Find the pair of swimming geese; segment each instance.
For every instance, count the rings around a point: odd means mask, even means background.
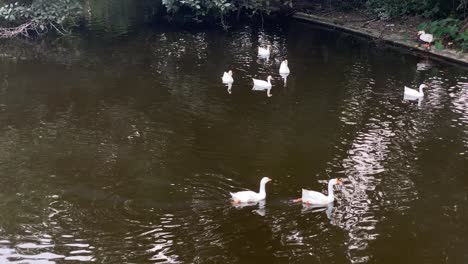
[[[302,190],[302,197],[294,200],[296,202],[301,202],[306,204],[315,205],[327,205],[333,203],[334,199],[333,186],[342,184],[342,181],[339,179],[331,179],[328,184],[328,195],[325,195],[319,192],[303,189]],[[266,192],[265,185],[272,180],[267,177],[263,177],[260,182],[260,189],[258,193],[253,191],[243,191],[234,193],[230,193],[232,202],[236,204],[245,203],[255,203],[264,200],[266,197]]]
[[[253,90],[262,91],[267,91],[267,96],[270,97],[272,96],[270,92],[270,91],[272,87],[271,81],[273,76],[269,75],[266,81],[252,78],[254,86]],[[234,82],[232,69],[227,72],[224,72],[223,76],[221,78],[223,83],[228,85],[233,83]],[[261,47],[258,48],[258,56],[262,58],[267,58],[271,55],[270,54],[271,45],[269,45],[265,48]],[[280,75],[287,75],[291,72],[288,66],[288,62],[287,60],[283,60],[280,66],[279,71]]]

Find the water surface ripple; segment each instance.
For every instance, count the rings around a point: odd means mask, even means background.
[[[130,31],[127,23],[110,27],[95,14],[89,14],[92,26],[106,40],[77,45],[62,61],[50,51],[37,56],[29,50],[20,50],[24,59],[13,59],[17,50],[2,46],[4,55],[0,59],[0,206],[0,263],[55,263],[74,262],[121,263],[467,263],[468,197],[467,167],[468,151],[468,81],[466,69],[426,60],[372,44],[344,33],[333,32],[296,22],[279,26],[265,25],[264,29],[240,27],[229,32],[177,30],[161,26],[140,32]],[[342,177],[345,184],[335,190],[337,201],[332,205],[322,208],[292,203],[303,188],[326,192],[328,179]],[[229,192],[257,188],[262,176],[272,177],[266,202],[234,206],[229,203]],[[422,81],[431,85],[422,101],[408,101],[403,98],[403,86],[417,87]],[[253,90],[251,78],[266,79],[267,74],[273,76],[272,98]],[[233,69],[235,81],[230,95],[220,80],[223,71]],[[278,69],[282,59],[288,59],[292,73],[284,86]],[[273,45],[273,53],[268,61],[256,57],[257,46]],[[109,41],[106,31],[119,41]]]

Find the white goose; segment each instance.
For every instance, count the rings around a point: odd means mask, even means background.
[[[271,82],[272,76],[268,76],[267,79],[267,81],[261,80],[256,79],[252,78],[254,85],[252,89],[252,90],[259,91],[267,91],[267,96],[270,97],[272,96],[270,92],[272,88],[272,86]]]
[[[432,34],[429,34],[424,31],[419,31],[418,34],[420,40],[426,43],[425,45],[428,49],[429,48],[431,44],[434,40],[434,38]]]
[[[301,201],[306,204],[319,205],[326,205],[332,203],[334,200],[333,186],[338,184],[339,185],[343,184],[341,183],[343,182],[339,179],[331,179],[328,184],[328,194],[327,196],[319,192],[302,189],[302,198],[299,198],[293,201],[297,202]]]
[[[404,96],[409,97],[417,98],[422,97],[424,96],[423,89],[428,87],[427,85],[423,84],[422,83],[419,87],[419,91],[405,86],[404,89]]]
[[[270,55],[270,53],[271,45],[267,45],[267,47],[266,48],[260,47],[258,47],[258,56],[265,57],[269,57]]]
[[[267,79],[267,81],[256,79],[252,78],[254,85],[258,87],[262,87],[266,89],[272,87],[271,80],[272,80],[272,76],[268,76]]]
[[[226,84],[233,83],[232,70],[227,71],[229,72],[224,72],[224,73],[222,77],[222,82]]]
[[[279,74],[281,75],[285,74],[289,74],[290,72],[290,70],[288,66],[288,62],[287,60],[283,60],[281,64],[279,70]]]
[[[263,177],[260,182],[260,188],[258,193],[257,193],[253,191],[243,191],[234,193],[230,193],[232,197],[232,202],[236,204],[239,203],[252,203],[261,201],[265,199],[266,197],[266,193],[265,186],[267,182],[271,181],[271,179],[267,177]]]

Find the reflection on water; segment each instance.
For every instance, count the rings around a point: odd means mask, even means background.
[[[456,80],[456,85],[449,87],[448,94],[451,99],[452,111],[459,116],[453,119],[453,126],[459,128],[464,128],[468,127],[468,76],[461,76]],[[465,129],[462,136],[464,141],[465,151],[459,153],[463,155],[468,155],[468,130]]]
[[[420,107],[421,107],[421,104],[424,98],[425,97],[416,97],[410,96],[405,94],[403,97],[403,100],[411,101],[415,101],[417,102],[417,106]]]
[[[282,75],[280,72],[280,75],[284,82],[284,85],[282,86],[287,87],[287,78],[289,75],[289,73],[285,74],[283,73]]]
[[[77,55],[63,61],[54,56],[27,56],[20,61],[15,49],[1,52],[13,55],[0,58],[0,210],[5,213],[0,218],[0,262],[35,263],[87,262],[132,263],[375,263],[441,263],[446,259],[453,263],[462,258],[467,218],[466,160],[468,155],[468,81],[465,69],[425,61],[390,50],[381,49],[342,33],[327,32],[301,23],[267,27],[261,31],[252,27],[244,27],[232,32],[194,32],[160,28],[139,33],[105,45],[100,42],[74,46]],[[344,178],[345,185],[337,191],[335,204],[320,208],[291,203],[303,187],[325,192],[327,179],[336,177]],[[256,186],[262,176],[274,178],[264,202],[242,206],[229,204],[229,193],[245,186]],[[404,85],[415,87],[425,81],[432,85],[421,104],[405,101],[402,97]],[[268,98],[261,92],[252,92],[252,78],[261,78],[272,74],[275,97]],[[235,87],[221,86],[219,78],[224,69],[234,69],[236,76]],[[256,47],[269,43],[273,48],[269,60],[258,59]],[[281,61],[287,58],[294,70],[291,76],[282,76],[277,73]],[[127,28],[125,20],[111,35]],[[95,18],[95,26],[109,27]]]

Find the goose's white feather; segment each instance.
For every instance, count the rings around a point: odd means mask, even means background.
[[[245,203],[258,202],[265,199],[266,197],[266,193],[265,186],[267,182],[271,181],[271,179],[267,177],[263,177],[260,182],[260,189],[258,193],[257,193],[253,191],[242,191],[234,193],[230,193],[231,196],[233,201],[236,202],[241,203]]]
[[[273,77],[269,76],[267,77],[267,81],[255,79],[252,79],[254,84],[252,90],[259,91],[267,91],[267,97],[271,97],[272,95],[270,92],[272,88],[271,80],[272,78]]]
[[[228,71],[230,72],[224,72],[223,76],[222,77],[222,82],[225,83],[233,83],[232,71]]]
[[[424,95],[423,89],[427,87],[425,84],[421,84],[419,88],[419,91],[405,86],[404,89],[404,96],[411,97],[420,98],[418,97],[423,97]]]
[[[260,88],[260,90],[265,90],[272,87],[271,81],[272,77],[270,76],[268,76],[267,79],[267,81],[256,79],[252,78],[253,82],[255,87]]]
[[[266,47],[268,48],[258,47],[258,56],[267,57],[270,55],[270,50],[271,46],[269,45]]]
[[[302,197],[301,199],[303,203],[317,205],[326,205],[332,203],[334,200],[333,186],[337,184],[341,184],[341,180],[337,179],[331,179],[328,184],[328,195],[325,195],[319,192],[303,189],[302,190]]]
[[[432,43],[434,40],[434,38],[432,34],[426,33],[424,31],[420,31],[418,32],[419,36],[419,39],[423,41],[428,43]]]
[[[316,204],[327,204],[333,202],[334,198],[330,199],[325,195],[319,192],[303,189],[302,190],[302,199],[305,203]]]
[[[290,72],[290,70],[288,66],[288,62],[289,61],[285,60],[283,62],[282,60],[281,66],[280,64],[279,72],[281,75],[285,74],[289,74]]]
[[[240,191],[242,192],[231,193],[232,199],[244,203],[253,202],[257,202],[266,198],[266,193],[262,194],[251,191]]]

